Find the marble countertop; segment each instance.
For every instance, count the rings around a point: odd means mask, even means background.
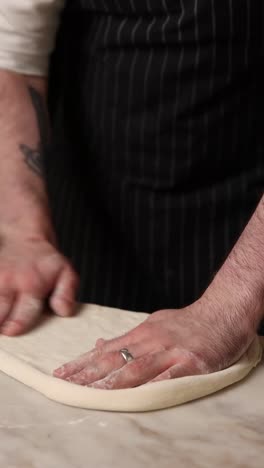
[[[264,466],[264,366],[262,362],[246,380],[212,396],[171,409],[148,413],[113,413],[83,410],[64,406],[51,401],[32,390],[0,373],[1,402],[0,423],[0,468],[138,468],[150,466],[154,468],[224,468],[259,468]]]

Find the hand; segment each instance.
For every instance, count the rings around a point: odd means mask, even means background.
[[[45,299],[50,295],[49,302],[50,306],[57,315],[66,316],[71,315],[74,310],[74,299],[78,283],[78,278],[69,263],[56,249],[50,242],[39,239],[32,239],[22,238],[17,235],[0,239],[0,333],[11,336],[23,333],[33,326],[39,318],[43,310]]]
[[[242,321],[235,322],[231,309],[224,311],[215,303],[203,298],[190,306],[179,310],[162,310],[154,313],[141,324],[131,331],[120,337],[110,340],[99,339],[94,349],[54,371],[54,376],[64,379],[77,384],[103,389],[114,389],[135,387],[149,382],[180,377],[189,375],[206,374],[224,369],[239,359],[255,336],[254,330],[249,330],[242,325]],[[126,364],[119,351],[123,348],[127,348],[134,357],[133,361]]]

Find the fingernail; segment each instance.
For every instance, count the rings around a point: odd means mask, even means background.
[[[8,334],[6,335],[17,333],[19,328],[17,324],[11,321],[7,321],[2,325],[1,330],[0,328],[2,334]]]
[[[75,383],[74,378],[70,377],[67,377],[65,380],[71,383]]]
[[[60,296],[54,296],[54,300],[56,304],[56,301],[58,305],[60,310],[60,315],[64,317],[66,317],[74,315],[76,312],[76,303],[74,302],[72,302]]]
[[[55,369],[53,372],[53,373],[55,376],[62,377],[64,373],[64,372],[63,368],[58,368],[59,369]]]

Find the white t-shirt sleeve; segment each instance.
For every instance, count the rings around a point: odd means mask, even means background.
[[[59,22],[60,14],[66,0],[0,0],[0,68],[27,74],[43,76],[47,75],[48,71],[50,55],[54,47],[57,29]]]

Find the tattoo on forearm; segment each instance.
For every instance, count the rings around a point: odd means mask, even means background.
[[[28,146],[24,144],[20,144],[20,149],[24,155],[24,159],[28,167],[36,174],[40,176],[44,175],[43,174],[43,157],[41,145],[39,144],[37,148],[35,149],[31,148]]]
[[[24,156],[24,159],[28,167],[36,174],[43,177],[44,171],[43,158],[48,146],[49,135],[47,114],[43,100],[39,92],[33,87],[29,87],[29,92],[36,115],[40,134],[40,141],[36,148],[32,148],[25,144],[19,144],[20,149]]]

